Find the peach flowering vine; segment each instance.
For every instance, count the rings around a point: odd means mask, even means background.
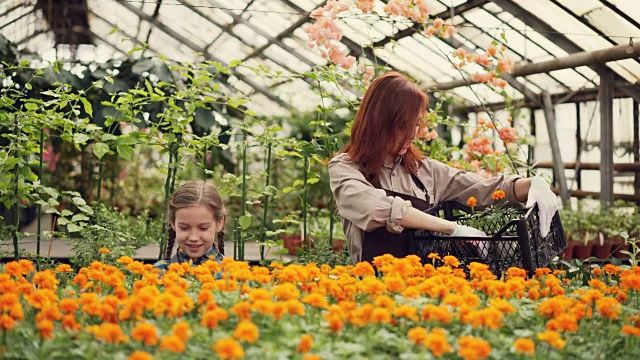
[[[454,62],[454,67],[459,69],[471,63],[475,63],[488,70],[484,73],[473,73],[470,79],[475,82],[486,83],[499,88],[503,88],[507,86],[507,81],[501,78],[501,75],[510,72],[513,66],[513,60],[505,56],[506,46],[502,44],[499,48],[492,43],[485,52],[479,52],[471,54],[467,53],[465,49],[461,48],[457,49],[453,52]]]

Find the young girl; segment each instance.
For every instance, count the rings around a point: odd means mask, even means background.
[[[170,227],[166,258],[154,264],[154,266],[165,272],[171,263],[191,262],[194,267],[210,259],[221,262],[224,254],[224,226],[226,218],[226,212],[219,194],[214,185],[199,181],[183,184],[171,197],[168,208],[168,220]],[[177,240],[178,249],[175,255],[171,257],[174,245]]]

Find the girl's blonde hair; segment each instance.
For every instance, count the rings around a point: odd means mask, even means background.
[[[169,202],[167,212],[167,217],[169,224],[169,236],[167,246],[166,257],[170,258],[175,242],[176,234],[171,225],[175,223],[176,210],[196,205],[203,205],[209,208],[213,212],[216,222],[224,221],[227,215],[227,211],[224,207],[221,197],[217,189],[213,184],[202,181],[193,181],[184,184],[174,192]],[[218,252],[224,255],[224,228],[216,234],[217,242],[213,244]]]

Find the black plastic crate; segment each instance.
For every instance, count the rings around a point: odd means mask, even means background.
[[[533,208],[515,211],[511,214],[512,218],[503,226],[493,223],[478,229],[483,231],[489,236],[480,238],[466,237],[454,237],[428,231],[420,230],[411,231],[408,235],[408,253],[421,257],[423,263],[430,263],[429,254],[436,253],[441,256],[452,255],[456,257],[464,268],[471,262],[478,262],[488,264],[492,272],[499,276],[511,267],[518,267],[527,270],[529,275],[533,274],[537,268],[547,267],[552,259],[563,251],[568,246],[558,211],[554,215],[549,233],[544,239],[540,234],[538,212],[538,208],[536,204]],[[471,212],[470,208],[455,202],[446,202],[426,211],[433,215],[465,225],[465,215]]]

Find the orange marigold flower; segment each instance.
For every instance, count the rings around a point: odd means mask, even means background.
[[[485,340],[471,336],[463,336],[459,339],[458,343],[460,347],[457,353],[459,356],[466,360],[472,360],[483,359],[489,356],[492,349],[490,344]]]
[[[422,327],[417,327],[410,329],[408,332],[408,340],[416,344],[420,344],[424,342],[426,339],[428,334],[426,329]]]
[[[222,359],[239,359],[244,357],[245,353],[243,348],[238,341],[232,338],[224,338],[216,341],[216,342],[212,347],[214,351],[216,351],[218,357]]]
[[[122,256],[115,261],[118,263],[126,266],[134,261],[133,258],[132,258],[128,256]]]
[[[472,196],[468,198],[467,202],[466,202],[468,206],[472,207],[476,207],[477,205],[477,199],[474,197]]]
[[[1,316],[0,314],[0,329],[2,329],[3,333],[7,330],[11,330],[14,326],[15,324],[15,320],[10,316],[6,314],[2,314]]]
[[[537,337],[540,340],[548,343],[555,348],[560,350],[564,348],[565,342],[557,331],[548,330],[546,331],[538,334]]]
[[[73,271],[72,267],[68,264],[59,264],[54,271],[54,272],[58,273],[65,272],[73,272]]]
[[[143,322],[139,322],[132,331],[131,336],[133,339],[138,341],[143,342],[147,345],[155,345],[158,341],[157,330],[155,326],[151,324]]]
[[[459,264],[459,260],[456,257],[451,255],[446,255],[448,256],[444,256],[443,261],[445,265],[453,267],[458,267],[460,263]]]
[[[495,201],[497,201],[501,199],[505,198],[506,195],[504,191],[502,190],[495,190],[492,195],[492,199]]]
[[[367,276],[371,276],[375,275],[375,272],[373,266],[368,262],[361,262],[357,264],[356,264],[351,271],[351,275],[353,276],[362,277]]]
[[[640,337],[640,328],[629,325],[624,325],[621,330],[621,333],[624,334],[629,335],[633,335],[637,337]]]
[[[184,341],[179,337],[175,335],[167,335],[162,337],[160,345],[160,349],[170,351],[170,352],[181,353],[185,352],[186,348]]]
[[[172,328],[174,335],[178,336],[182,341],[186,342],[188,339],[190,335],[190,328],[189,324],[185,321],[180,321],[173,325]]]
[[[304,353],[308,353],[312,347],[313,345],[313,338],[310,334],[305,334],[300,337],[300,341],[297,347],[297,352]]]
[[[611,319],[617,319],[619,315],[622,310],[622,306],[616,299],[609,297],[605,297],[596,301],[596,309],[603,317]]]
[[[602,269],[600,268],[594,268],[592,272],[594,276],[598,277],[601,276],[602,272]]]
[[[528,355],[534,355],[535,353],[535,343],[532,339],[526,338],[519,338],[515,340],[513,345],[516,352],[517,353]]]
[[[321,360],[321,357],[317,355],[309,355],[305,356],[302,360]]]
[[[154,358],[150,354],[144,351],[140,350],[137,350],[135,351],[129,355],[128,360],[151,360]]]
[[[432,332],[427,335],[427,337],[423,343],[423,345],[431,351],[435,357],[439,358],[444,354],[452,351],[453,349],[449,343],[447,339],[446,332],[441,328],[434,328]]]
[[[248,320],[244,320],[239,322],[236,328],[233,333],[233,337],[239,340],[245,341],[249,343],[253,343],[257,341],[259,337],[259,330],[255,324]]]
[[[440,254],[434,253],[430,253],[428,256],[428,258],[433,259],[438,259],[438,260],[442,258],[438,255]]]
[[[111,253],[111,250],[107,249],[109,248],[104,248],[103,247],[99,248],[99,253],[103,254],[107,254]]]
[[[313,293],[305,296],[302,300],[302,302],[311,306],[326,309],[329,305],[327,299],[322,295],[317,293]]]

